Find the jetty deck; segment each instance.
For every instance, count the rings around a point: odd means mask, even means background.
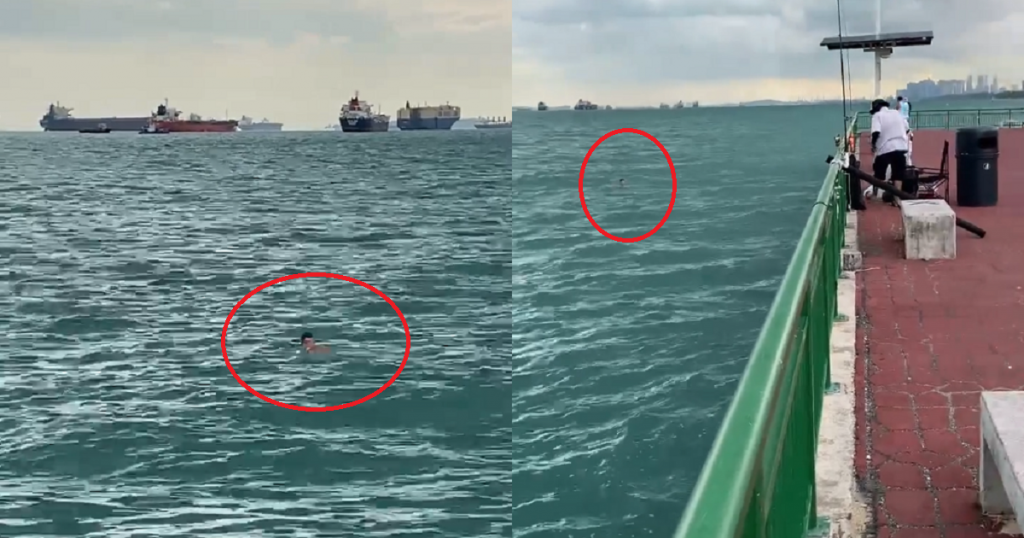
[[[873,510],[877,538],[996,538],[1020,533],[1019,529],[986,519],[978,506],[979,428],[979,403],[982,390],[1024,390],[1024,129],[1002,129],[1000,134],[999,205],[991,208],[960,208],[955,204],[956,160],[951,154],[951,204],[959,215],[989,231],[984,240],[958,229],[956,260],[923,262],[903,260],[900,210],[871,200],[867,209],[858,215],[858,244],[863,256],[863,269],[857,273],[856,477]],[[954,152],[953,130],[920,130],[915,133],[913,159],[919,166],[938,167],[944,140]],[[861,161],[870,164],[870,155],[862,151]],[[861,138],[861,150],[869,148],[866,137]]]

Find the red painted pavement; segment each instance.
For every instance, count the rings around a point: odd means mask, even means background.
[[[999,206],[991,208],[958,208],[955,202],[955,133],[943,131],[917,131],[914,143],[914,163],[938,168],[943,140],[950,140],[951,204],[960,216],[989,231],[982,240],[963,230],[957,229],[957,259],[927,262],[903,260],[901,217],[898,209],[872,200],[859,216],[859,246],[864,256],[864,269],[857,275],[858,307],[856,387],[857,441],[856,467],[859,486],[875,507],[874,522],[878,538],[956,538],[1007,537],[993,532],[1001,523],[985,519],[978,506],[979,428],[979,393],[983,390],[1024,390],[1024,148],[1024,130],[1002,130],[1000,134]],[[861,161],[869,167],[871,156],[864,152]],[[861,139],[861,148],[870,148],[866,138]]]

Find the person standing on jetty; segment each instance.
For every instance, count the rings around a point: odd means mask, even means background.
[[[897,98],[899,110],[900,114],[906,119],[909,125],[910,120],[911,104],[902,96],[898,96]]]
[[[907,120],[898,112],[889,108],[889,102],[879,99],[872,103],[871,113],[872,117],[871,128],[871,148],[874,155],[873,170],[873,175],[877,178],[885,180],[887,171],[891,170],[891,179],[893,183],[899,182],[903,192],[910,194],[917,194],[917,181],[907,178],[907,154],[909,150],[910,130]],[[890,196],[884,196],[883,200],[894,202]]]
[[[910,121],[910,115],[912,110],[912,106],[906,98],[902,96],[898,96],[897,99],[899,112],[907,122],[909,127]],[[908,131],[909,135],[907,158],[907,163],[908,167],[912,165],[913,137],[912,130]]]

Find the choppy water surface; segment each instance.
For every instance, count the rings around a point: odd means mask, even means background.
[[[823,160],[835,150],[832,137],[843,130],[841,108],[809,107],[522,113],[516,116],[513,140],[513,200],[514,438],[519,461],[513,478],[515,534],[525,538],[579,538],[668,537],[674,531],[771,301],[827,171]],[[659,138],[673,157],[679,178],[676,205],[666,225],[650,239],[630,245],[603,238],[587,221],[580,206],[577,181],[580,165],[590,146],[605,133],[624,127],[640,128]],[[636,238],[650,230],[663,216],[672,194],[669,167],[656,146],[637,134],[614,135],[596,150],[588,166],[583,188],[591,214],[608,233]]]
[[[0,356],[0,536],[237,536],[429,536],[460,537],[511,536],[510,369],[511,341],[510,134],[452,132],[349,136],[322,134],[136,136],[10,135],[0,136]],[[412,354],[401,377],[379,397],[358,407],[329,413],[305,413],[278,408],[256,399],[231,378],[220,355],[220,329],[235,303],[256,286],[279,276],[308,271],[337,272],[362,280],[388,294],[405,313],[412,331]],[[369,291],[342,281],[315,279],[286,282],[259,293],[241,308],[226,335],[232,362],[242,379],[268,396],[299,405],[336,405],[367,395],[396,372],[404,350],[404,331],[393,309]],[[333,347],[330,355],[299,354],[294,340],[306,329]]]

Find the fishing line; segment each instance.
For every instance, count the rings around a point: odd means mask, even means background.
[[[853,106],[854,95],[852,89],[852,63],[850,59],[850,48],[845,49],[846,59],[846,68],[847,72],[846,76],[848,89],[848,93],[851,110]],[[848,24],[845,18],[842,23],[843,29],[846,34],[849,35]],[[840,17],[843,11],[840,8]]]

